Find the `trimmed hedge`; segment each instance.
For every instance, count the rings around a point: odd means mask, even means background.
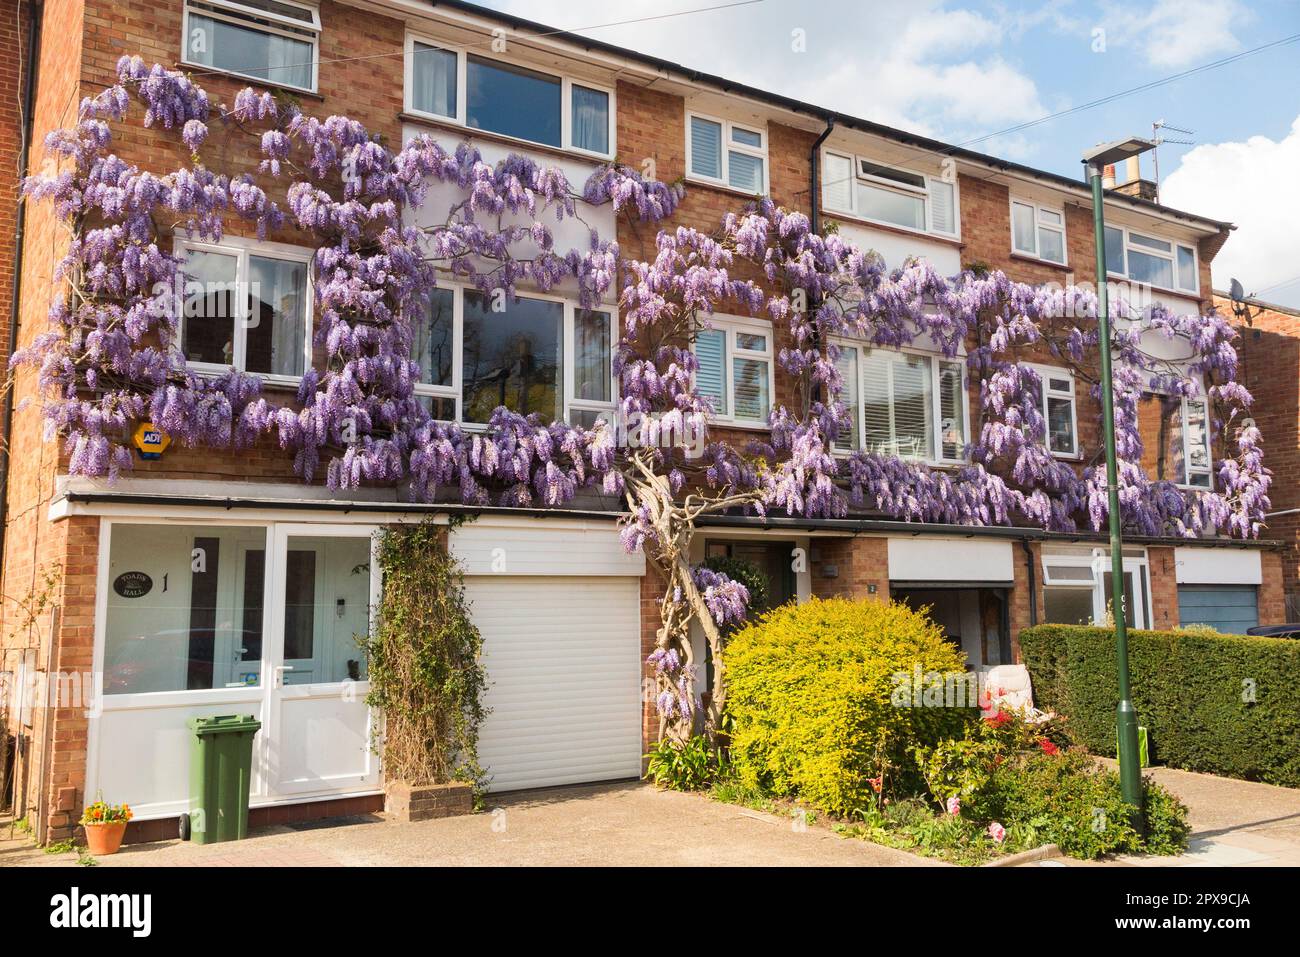
[[[1220,634],[1198,631],[1131,631],[1129,637],[1132,692],[1140,724],[1148,729],[1152,760],[1174,767],[1300,788],[1300,641]],[[1049,624],[1027,628],[1019,634],[1023,660],[1032,677],[1035,706],[1063,714],[1071,739],[1095,753],[1113,756],[1116,750],[1115,708],[1118,697],[1113,631],[1097,627]]]

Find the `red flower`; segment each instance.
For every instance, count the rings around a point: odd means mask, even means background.
[[[881,791],[883,782],[883,775],[875,778],[868,779],[868,782],[874,791],[878,793]]]
[[[1039,743],[1042,751],[1048,756],[1059,754],[1059,749],[1054,743],[1044,737]]]
[[[993,727],[999,727],[1011,720],[1010,713],[1000,710],[993,715],[982,719],[988,724]]]

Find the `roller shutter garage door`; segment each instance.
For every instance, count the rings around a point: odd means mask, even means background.
[[[499,791],[636,777],[640,774],[641,746],[639,579],[627,577],[472,576],[465,579],[473,620],[481,631],[488,688],[484,703],[491,709],[480,730],[479,760],[491,778],[490,790]]]
[[[1185,584],[1178,586],[1179,616],[1181,625],[1206,624],[1224,633],[1242,634],[1249,628],[1258,626],[1257,586],[1252,585],[1199,585]]]

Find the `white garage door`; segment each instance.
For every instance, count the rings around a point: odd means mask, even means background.
[[[641,772],[639,585],[637,578],[610,578],[473,576],[465,578],[472,616],[483,637],[485,665],[489,686],[485,702],[491,710],[480,731],[479,757],[495,791],[635,777]]]

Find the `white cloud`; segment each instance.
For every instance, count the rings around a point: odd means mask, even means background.
[[[1159,0],[1146,10],[1129,3],[1108,7],[1100,25],[1106,32],[1107,47],[1140,50],[1148,65],[1158,69],[1175,70],[1205,62],[1218,54],[1229,54],[1242,48],[1233,30],[1249,18],[1249,11],[1237,0]]]
[[[907,6],[885,0],[827,0],[812,9],[799,3],[771,0],[760,4],[588,31],[591,36],[743,82],[874,121],[949,140],[961,140],[1046,114],[1035,81],[999,52],[1018,37],[1025,25],[1006,16],[996,18],[937,0],[921,0]],[[690,0],[628,0],[614,8],[604,0],[489,0],[498,7],[556,27],[573,28],[691,9]],[[791,31],[805,30],[806,53],[793,52]]]
[[[1245,141],[1202,145],[1184,155],[1180,165],[1162,184],[1161,200],[1169,205],[1235,223],[1238,227],[1213,262],[1215,287],[1225,289],[1231,277],[1240,279],[1248,292],[1263,290],[1294,278],[1300,271],[1300,184],[1300,117],[1296,118],[1288,135],[1277,141],[1259,135]],[[1300,291],[1294,284],[1264,296],[1268,299],[1299,301]]]

